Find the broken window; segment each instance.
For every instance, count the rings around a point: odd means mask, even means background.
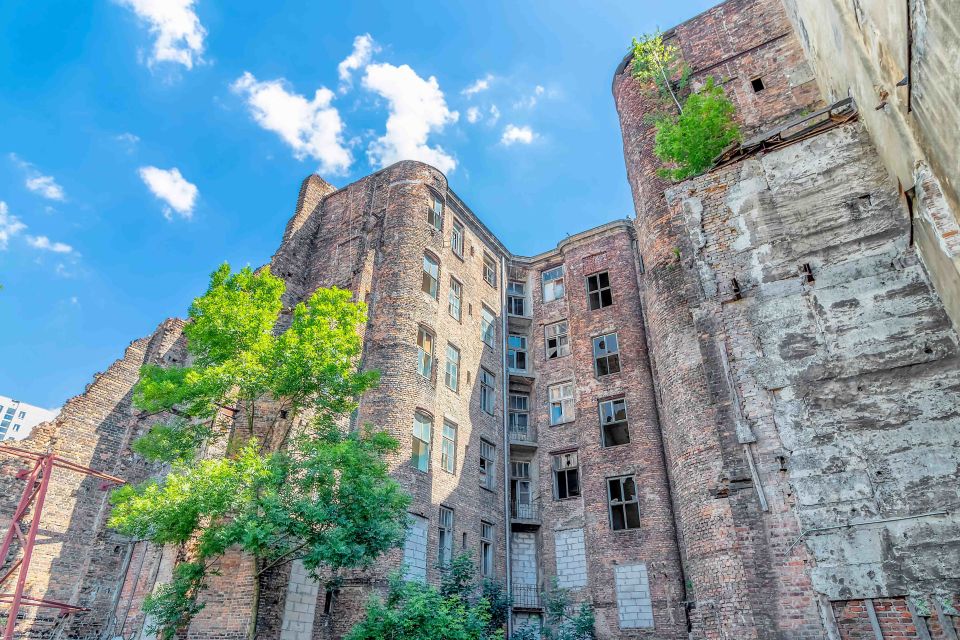
[[[454,511],[449,508],[441,506],[439,509],[439,537],[438,535],[439,544],[438,563],[442,566],[448,566],[452,559],[454,531]]]
[[[454,220],[452,225],[450,243],[451,241],[451,249],[455,255],[461,258],[463,257],[464,242],[465,234],[465,229],[462,223],[455,219]]]
[[[548,302],[560,299],[564,297],[564,265],[559,266],[545,271],[542,274],[543,301]]]
[[[440,197],[435,194],[431,194],[431,202],[427,212],[427,221],[430,226],[439,231],[442,225],[443,201]]]
[[[448,311],[449,315],[459,321],[461,320],[462,306],[462,284],[451,276],[450,281],[450,286],[448,296]]]
[[[578,463],[578,456],[577,452],[570,452],[553,456],[553,472],[554,480],[555,498],[559,500],[580,496],[579,472]]]
[[[526,372],[527,368],[527,340],[526,336],[511,334],[508,337],[508,368],[513,370]]]
[[[481,369],[479,378],[480,382],[480,405],[483,412],[494,415],[495,401],[495,379],[494,375],[485,369]]]
[[[568,355],[570,354],[570,347],[568,335],[568,324],[566,320],[544,326],[544,331],[546,347],[546,355],[547,359],[552,359]]]
[[[483,260],[483,277],[486,282],[495,288],[497,284],[497,271],[495,258],[488,253],[484,251]]]
[[[481,574],[484,577],[492,577],[494,570],[494,525],[485,521],[481,521],[481,533],[480,552]]]
[[[456,447],[456,426],[445,419],[442,429],[441,456],[441,469],[450,473],[455,473]]]
[[[626,403],[624,398],[608,400],[599,402],[599,407],[602,441],[602,446],[607,447],[630,443],[630,438],[628,429]]]
[[[413,467],[422,472],[427,472],[429,468],[429,453],[432,418],[428,415],[419,411],[415,413],[413,432],[412,461]]]
[[[605,271],[587,277],[587,281],[588,301],[590,310],[597,310],[612,305],[612,292],[610,284],[609,273]]]
[[[417,341],[418,349],[418,357],[417,370],[420,375],[428,380],[432,379],[432,368],[434,353],[433,343],[434,341],[433,335],[428,331],[421,327],[418,331]]]
[[[429,254],[425,254],[423,260],[423,267],[422,290],[434,298],[438,297],[439,262]]]
[[[552,385],[548,389],[550,412],[550,424],[555,425],[571,421],[575,418],[574,395],[573,382]]]
[[[608,490],[610,519],[612,530],[636,529],[640,527],[640,517],[639,504],[634,476],[624,476],[622,477],[608,478]]]
[[[496,449],[495,445],[481,438],[480,443],[480,486],[493,491],[495,486],[496,453]]]
[[[613,333],[593,338],[593,351],[595,363],[595,372],[598,377],[619,372],[620,370],[619,351],[617,334]]]
[[[457,393],[459,387],[460,350],[448,343],[446,358],[446,363],[444,379],[446,386]]]
[[[508,293],[508,314],[516,316],[525,316],[525,283],[518,281],[510,281],[508,284],[507,295]]]
[[[495,327],[495,317],[493,312],[484,305],[481,309],[481,336],[484,343],[491,348],[494,347],[495,336],[496,332]]]

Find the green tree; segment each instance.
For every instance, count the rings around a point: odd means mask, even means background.
[[[702,88],[688,96],[685,102],[683,112],[677,115],[663,115],[654,119],[656,131],[654,153],[666,165],[657,172],[659,176],[675,180],[681,180],[700,173],[711,167],[715,158],[731,143],[740,139],[741,135],[739,127],[734,119],[735,108],[724,92],[722,87],[716,84],[712,77],[708,77]]]
[[[633,76],[645,84],[652,83],[661,99],[672,101],[678,113],[682,113],[683,109],[676,91],[685,87],[689,77],[689,69],[680,56],[680,50],[674,45],[665,43],[661,32],[657,30],[652,34],[646,34],[639,39],[633,38]]]
[[[396,574],[391,577],[386,598],[372,597],[366,607],[365,616],[347,635],[346,640],[493,640],[502,639],[507,609],[506,599],[498,585],[489,581],[477,582],[475,578],[475,563],[472,557],[465,553],[454,558],[449,567],[444,568],[443,577],[439,588],[419,581],[405,580]]]
[[[192,303],[185,329],[189,364],[168,367],[144,366],[134,393],[134,405],[145,411],[168,416],[133,445],[147,459],[169,463],[169,472],[161,479],[114,490],[109,525],[124,534],[162,544],[180,545],[186,560],[177,566],[172,581],[156,590],[144,604],[155,623],[151,631],[168,640],[203,607],[198,598],[206,586],[212,563],[234,545],[253,555],[256,574],[299,557],[309,570],[363,567],[404,540],[409,499],[389,474],[384,458],[398,446],[394,439],[368,426],[347,433],[341,426],[364,392],[377,383],[377,373],[360,371],[357,366],[362,345],[358,330],[365,320],[365,306],[351,301],[350,291],[322,288],[293,309],[288,329],[278,333],[284,283],[265,269],[256,273],[247,268],[233,274],[226,263],[213,273],[208,291]],[[284,433],[265,432],[262,442],[255,437],[259,406],[266,400],[278,402],[288,418],[272,425],[286,425]],[[247,426],[238,430],[219,417],[221,408],[239,408]],[[201,454],[223,440],[225,455]],[[291,435],[292,424],[306,424]]]
[[[592,607],[586,603],[581,603],[579,607],[575,607],[570,603],[569,590],[558,587],[555,582],[552,590],[543,594],[545,614],[542,628],[538,629],[534,626],[528,625],[516,630],[511,635],[511,640],[587,640],[592,640],[596,637],[594,631],[595,619]]]

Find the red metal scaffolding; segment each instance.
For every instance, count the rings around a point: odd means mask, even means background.
[[[89,610],[84,608],[60,602],[27,596],[23,593],[30,564],[46,495],[54,468],[60,468],[102,479],[101,489],[105,489],[112,484],[124,484],[123,480],[67,460],[53,453],[41,454],[6,445],[0,445],[0,453],[6,453],[32,462],[34,467],[18,472],[17,479],[26,479],[26,485],[0,548],[0,568],[4,565],[9,555],[14,537],[18,540],[23,550],[23,556],[16,560],[5,574],[0,577],[0,587],[17,572],[16,586],[13,593],[0,593],[0,603],[10,604],[3,640],[13,640],[20,606],[32,606],[58,609],[62,615]],[[21,524],[32,504],[33,508],[28,531],[25,536]]]

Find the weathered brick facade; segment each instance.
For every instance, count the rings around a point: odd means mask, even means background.
[[[852,118],[788,145],[751,155],[674,186],[657,179],[648,114],[651,104],[629,72],[629,57],[615,73],[613,89],[637,216],[578,233],[537,257],[514,256],[449,188],[445,175],[421,162],[400,162],[337,190],[316,175],[303,181],[296,209],[269,267],[288,284],[284,304],[291,307],[324,285],[348,288],[369,305],[362,365],[381,371],[381,386],[364,397],[354,421],[378,424],[402,443],[390,470],[413,497],[408,540],[367,571],[312,579],[296,561],[257,574],[252,558],[236,552],[223,556],[201,612],[181,636],[197,640],[302,640],[340,639],[361,614],[365,600],[405,563],[407,576],[437,582],[443,530],[451,554],[464,549],[513,593],[512,627],[540,624],[542,596],[555,583],[595,609],[597,638],[768,640],[889,638],[954,639],[960,626],[960,522],[956,514],[960,460],[960,342],[911,239],[916,217],[950,222],[950,209],[933,179],[917,185],[914,220],[881,162],[865,125]],[[26,609],[18,627],[23,637],[146,639],[142,598],[169,577],[183,551],[120,538],[103,527],[109,507],[98,483],[59,472],[51,491],[27,592],[91,608],[64,620]],[[776,129],[799,114],[825,106],[780,0],[729,0],[668,32],[691,67],[694,87],[710,74],[721,80],[748,137]],[[168,319],[152,336],[132,343],[124,356],[23,444],[34,451],[52,451],[134,482],[162,472],[134,456],[129,445],[155,419],[131,409],[130,394],[141,364],[183,361],[182,321]],[[290,428],[277,403],[264,403],[255,421],[256,434],[277,446]],[[3,460],[1,515],[13,512],[19,466]],[[423,464],[412,463],[416,416],[431,442]],[[429,375],[418,369],[418,334],[433,344]],[[424,292],[425,257],[436,266],[436,286]],[[442,203],[438,224],[429,216],[436,200]]]

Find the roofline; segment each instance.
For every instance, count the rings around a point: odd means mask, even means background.
[[[628,218],[624,218],[614,220],[569,236],[558,243],[556,248],[531,256],[513,256],[512,261],[529,264],[550,258],[561,254],[565,248],[571,244],[596,236],[601,235],[611,230],[623,228],[633,232],[633,222]]]

